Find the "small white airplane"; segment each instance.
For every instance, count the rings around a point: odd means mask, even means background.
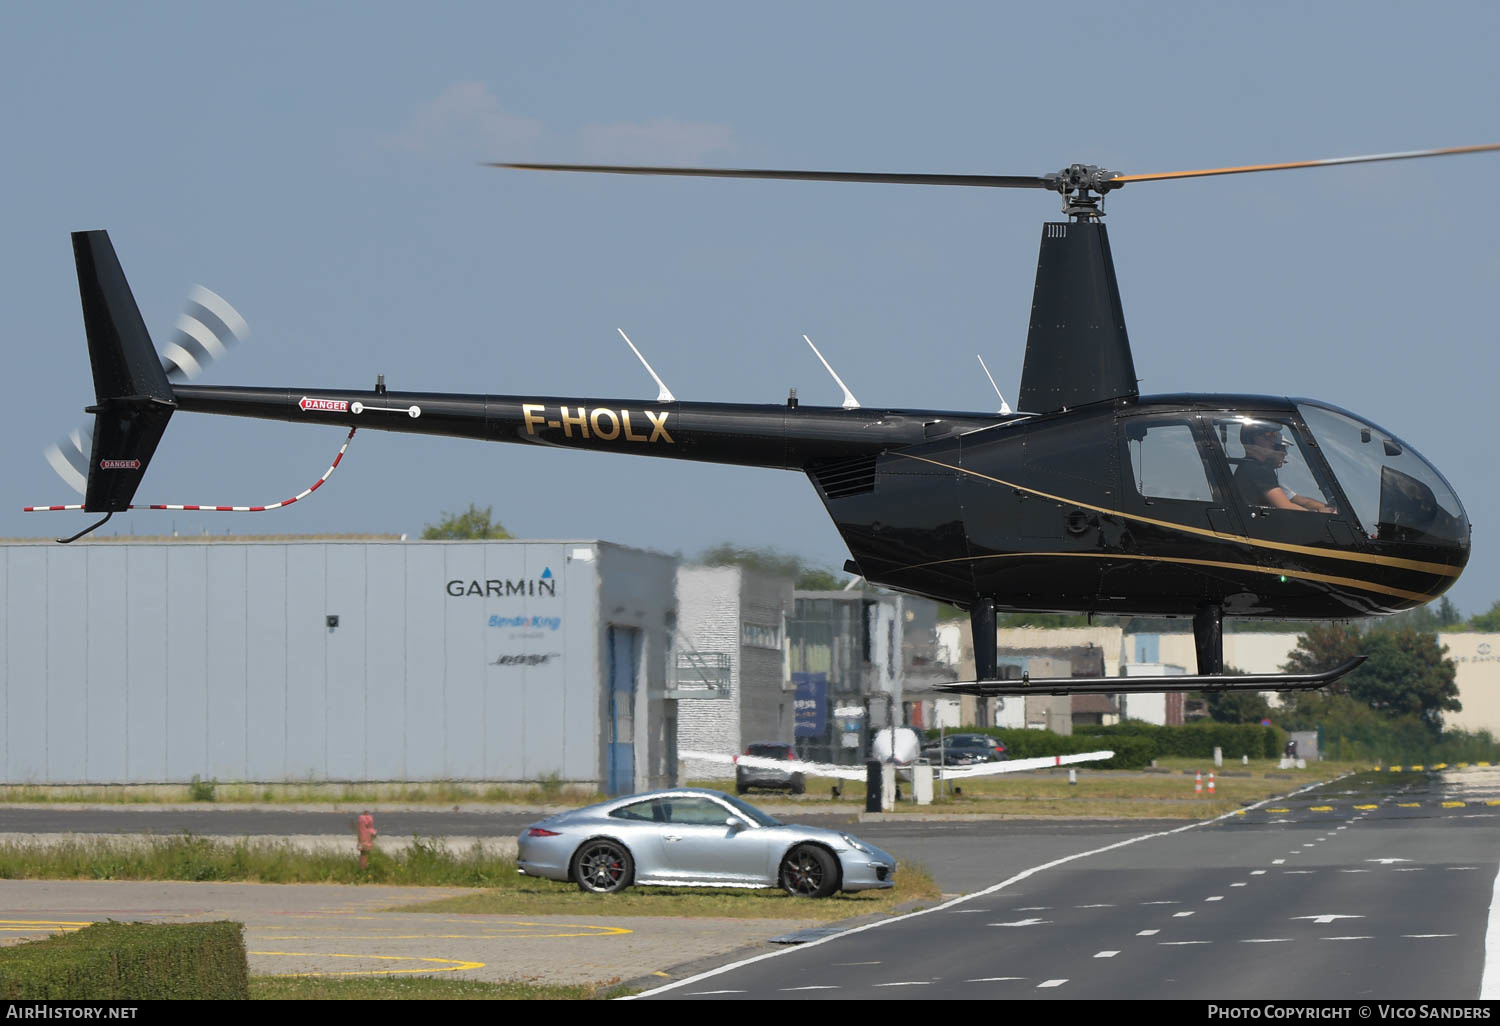
[[[797,760],[787,761],[751,755],[733,755],[696,751],[679,751],[679,758],[700,760],[863,782],[868,775],[865,765],[838,765]],[[933,766],[934,780],[950,780],[997,775],[1108,759],[1113,757],[1114,751],[1103,750],[1091,752],[1018,759],[956,767]],[[902,770],[910,770],[920,755],[920,739],[910,728],[897,728],[894,737],[888,727],[877,732],[872,743],[872,758],[881,762],[892,761]]]

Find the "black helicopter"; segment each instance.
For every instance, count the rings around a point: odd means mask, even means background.
[[[106,231],[75,232],[73,241],[97,401],[83,510],[112,514],[129,506],[172,413],[185,411],[370,428],[793,470],[807,474],[851,551],[845,568],[873,583],[959,605],[971,613],[978,679],[945,686],[949,691],[982,695],[1190,690],[1286,690],[1324,686],[1355,668],[1362,656],[1321,674],[1223,675],[1222,618],[1336,619],[1393,613],[1430,601],[1454,583],[1470,556],[1470,525],[1457,496],[1439,472],[1397,436],[1350,412],[1314,400],[1218,394],[1140,396],[1099,198],[1133,182],[1500,150],[1492,145],[1134,176],[1079,164],[1045,176],[898,174],[547,164],[489,165],[540,170],[1047,189],[1061,194],[1066,221],[1044,224],[1017,413],[862,408],[847,391],[844,406],[680,402],[662,385],[656,402],[553,396],[416,393],[375,390],[173,385],[155,351]],[[996,610],[1192,616],[1198,660],[1196,676],[997,680]]]

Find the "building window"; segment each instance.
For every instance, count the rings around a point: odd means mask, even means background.
[[[741,640],[742,646],[781,650],[781,627],[746,622],[742,622]]]

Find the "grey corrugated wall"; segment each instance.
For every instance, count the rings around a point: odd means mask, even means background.
[[[4,623],[0,687],[0,765],[9,784],[185,782],[195,775],[222,781],[387,780],[532,780],[555,773],[563,780],[598,781],[600,585],[601,550],[632,565],[610,591],[630,593],[655,653],[643,672],[641,697],[660,689],[662,628],[672,606],[672,558],[588,542],[399,543],[394,542],[180,543],[0,545],[0,620]],[[520,582],[522,594],[449,595],[452,580]],[[534,586],[546,572],[556,593]],[[539,664],[516,663],[516,656],[546,658]]]

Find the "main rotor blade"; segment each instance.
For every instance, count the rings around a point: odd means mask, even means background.
[[[1472,146],[1443,148],[1302,161],[1149,174],[1117,175],[1110,179],[1111,183],[1123,184],[1128,182],[1149,181],[1210,176],[1313,167],[1398,160],[1437,156],[1485,152],[1500,150],[1500,143]]]
[[[484,166],[518,169],[648,175],[661,175],[844,182],[1051,189],[1055,186],[1044,177],[959,174],[885,173],[671,167],[554,164],[485,162]]]

